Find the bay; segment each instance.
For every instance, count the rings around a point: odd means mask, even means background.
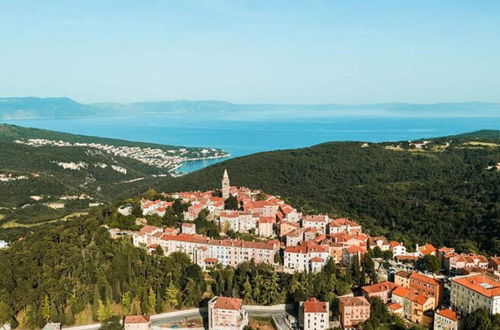
[[[331,141],[361,141],[374,142],[407,140],[456,134],[484,129],[500,129],[500,117],[382,117],[344,116],[319,118],[315,117],[283,117],[279,118],[263,115],[257,118],[237,120],[233,118],[213,117],[208,114],[191,114],[187,115],[177,114],[147,114],[138,116],[123,116],[33,119],[4,120],[4,122],[21,126],[41,128],[69,133],[173,145],[213,147],[227,150],[233,158],[258,152],[305,147]],[[225,159],[208,160],[185,162],[178,172],[191,172]]]

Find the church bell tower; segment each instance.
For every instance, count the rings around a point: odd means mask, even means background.
[[[229,197],[230,192],[230,183],[228,174],[227,170],[225,170],[223,175],[222,182],[222,196],[225,200],[226,199]]]

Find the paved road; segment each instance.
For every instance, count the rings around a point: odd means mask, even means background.
[[[206,307],[202,308],[185,310],[167,313],[157,314],[151,316],[152,326],[156,326],[168,324],[177,323],[191,319],[202,318],[206,319],[208,316],[208,312]],[[280,324],[284,323],[285,314],[290,314],[294,315],[296,312],[293,305],[282,305],[278,306],[242,306],[248,312],[249,316],[264,317],[276,317]],[[98,330],[101,324],[92,324],[88,325],[75,327],[65,327],[65,329],[76,330]],[[280,329],[291,329],[288,327],[284,327]]]

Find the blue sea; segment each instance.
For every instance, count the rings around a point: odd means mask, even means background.
[[[305,147],[329,141],[366,141],[373,142],[407,140],[448,135],[484,129],[500,129],[500,117],[435,118],[409,117],[372,117],[348,116],[319,118],[315,117],[287,118],[265,117],[238,120],[233,118],[227,119],[218,117],[191,115],[150,114],[138,116],[125,116],[52,119],[6,120],[4,122],[21,126],[41,128],[78,134],[175,145],[213,147],[220,148],[230,152],[232,158],[264,151]],[[186,162],[178,171],[190,172],[212,164],[220,160]]]

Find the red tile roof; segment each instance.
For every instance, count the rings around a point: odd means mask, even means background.
[[[479,275],[475,275],[457,278],[453,278],[452,281],[461,285],[482,295],[490,298],[500,295],[500,282],[488,277],[481,274],[477,274]]]
[[[353,296],[347,296],[341,297],[343,296],[339,297],[338,296],[339,301],[343,303],[348,306],[370,306],[370,304],[366,298],[361,296],[351,297]]]
[[[240,310],[242,306],[242,299],[236,298],[231,298],[219,296],[216,301],[214,307],[214,308],[218,309],[231,310]]]
[[[435,286],[439,286],[439,282],[433,278],[417,272],[413,272],[409,277],[410,280],[413,280],[427,283],[428,284]]]
[[[315,298],[312,298],[307,301],[303,303],[304,313],[327,313],[328,311],[328,303],[319,301]]]
[[[436,313],[446,318],[454,321],[458,321],[457,313],[449,309],[443,309],[441,310],[440,310]]]
[[[125,316],[124,323],[125,324],[133,324],[146,323],[150,323],[150,319],[149,315],[128,315],[130,316]]]
[[[393,290],[397,287],[399,286],[395,284],[395,283],[387,281],[382,282],[371,285],[364,286],[363,285],[362,290],[367,293],[375,293]]]
[[[393,311],[396,311],[402,308],[402,306],[400,304],[396,303],[391,303],[387,305],[388,308]]]

